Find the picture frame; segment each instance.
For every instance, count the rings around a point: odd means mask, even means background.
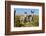
[[[21,1],[5,1],[5,35],[18,35],[18,34],[34,34],[34,33],[44,33],[45,32],[45,4],[44,3],[39,3],[37,2],[37,3],[36,2],[21,2]],[[41,22],[39,24],[40,27],[39,28],[33,27],[34,28],[26,27],[26,28],[25,27],[24,28],[22,27],[22,28],[15,28],[15,31],[13,26],[14,26],[14,24],[16,24],[15,21],[16,20],[14,16],[15,16],[15,12],[14,11],[16,10],[17,11],[16,9],[19,9],[18,11],[20,10],[21,11],[23,9],[24,12],[26,8],[26,11],[28,11],[29,10],[30,11],[31,10],[30,8],[35,9],[35,8],[38,8],[39,9],[39,14],[38,14],[40,17],[39,17],[39,21]],[[11,10],[15,9],[14,11]],[[22,9],[20,10],[20,8]],[[30,28],[29,30],[28,28]],[[27,22],[25,23],[26,24]],[[32,7],[32,6],[34,6]],[[23,8],[22,8],[23,7]],[[29,9],[30,9],[30,10]],[[36,10],[37,11],[37,10]],[[13,12],[14,12],[14,13]],[[22,14],[22,13],[21,13]],[[39,15],[40,14],[40,15]],[[25,15],[24,15],[25,16]],[[35,21],[35,20],[34,20]],[[14,21],[14,22],[13,21]],[[18,22],[18,21],[17,21]],[[16,25],[15,25],[16,26]],[[24,30],[24,31],[23,31]]]

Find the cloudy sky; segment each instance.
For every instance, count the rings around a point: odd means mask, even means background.
[[[16,11],[16,15],[24,15],[25,12],[27,12],[27,15],[30,15],[32,10],[36,16],[37,15],[39,14],[39,9],[35,9],[29,8],[14,8],[14,11]]]

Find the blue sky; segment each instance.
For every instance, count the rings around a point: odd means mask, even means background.
[[[24,12],[27,12],[27,15],[30,15],[31,13],[31,9],[33,11],[35,15],[38,15],[39,13],[39,9],[33,9],[27,8],[29,9],[25,8],[14,8],[14,12],[16,9],[16,15],[24,15]]]

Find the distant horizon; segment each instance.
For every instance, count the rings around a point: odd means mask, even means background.
[[[24,15],[26,11],[27,13],[27,15],[31,15],[32,14],[31,11],[35,12],[34,13],[34,15],[39,15],[39,9],[33,9],[27,8],[29,9],[23,8],[14,8],[14,11],[16,11],[15,15]]]

